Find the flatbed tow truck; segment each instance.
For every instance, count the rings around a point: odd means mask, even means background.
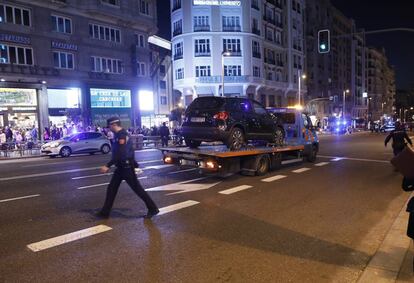
[[[223,177],[236,173],[240,173],[244,175],[263,175],[272,170],[277,170],[284,164],[306,160],[310,162],[314,162],[319,148],[319,141],[314,128],[307,114],[295,109],[285,108],[274,108],[269,110],[283,120],[286,137],[284,146],[276,146],[269,144],[262,146],[257,146],[247,145],[244,149],[235,151],[230,150],[224,145],[220,145],[200,146],[199,148],[193,149],[186,147],[177,147],[161,148],[164,163],[199,168],[202,173],[213,173]]]

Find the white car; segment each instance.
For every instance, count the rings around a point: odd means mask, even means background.
[[[41,147],[41,152],[49,156],[54,157],[59,155],[62,157],[68,157],[73,154],[89,153],[92,154],[99,152],[107,154],[111,151],[111,147],[110,142],[104,134],[95,132],[84,132],[70,135],[59,140],[52,141],[45,144]]]

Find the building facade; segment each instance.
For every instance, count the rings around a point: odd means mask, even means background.
[[[368,73],[367,80],[369,103],[369,118],[374,121],[379,120],[386,115],[391,117],[394,116],[395,107],[394,109],[396,91],[395,80],[395,73],[392,67],[390,67],[384,49],[379,50],[379,49],[369,47],[367,50],[367,61]]]
[[[34,125],[42,129],[52,124],[63,124],[68,116],[78,117],[85,124],[93,123],[103,126],[107,117],[114,115],[120,116],[126,126],[140,124],[139,92],[152,91],[152,81],[150,77],[150,51],[147,41],[148,36],[156,33],[157,29],[155,0],[102,0],[90,1],[68,0],[0,0],[0,126],[6,125],[27,127]]]
[[[304,23],[304,17],[305,5],[303,0],[266,0],[226,1],[221,6],[213,5],[211,1],[193,1],[171,0],[171,17],[174,89],[180,92],[183,98],[183,106],[187,106],[195,98],[199,96],[245,96],[256,99],[266,106],[292,106],[298,103],[298,88],[301,83],[301,94],[306,95],[306,88],[301,78],[305,68]]]

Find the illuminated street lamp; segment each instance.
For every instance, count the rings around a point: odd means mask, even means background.
[[[382,110],[382,115],[384,115],[384,105],[386,105],[386,102],[382,102],[381,104]]]
[[[346,93],[349,93],[350,92],[349,89],[347,89],[343,91],[343,118],[345,118],[345,108],[346,104],[345,106],[346,100]]]
[[[224,87],[225,70],[224,65],[224,57],[229,56],[231,55],[231,51],[226,50],[222,52],[222,94],[223,98],[225,96]]]
[[[298,104],[301,108],[302,105],[301,100],[301,82],[302,78],[304,81],[306,78],[306,74],[302,74],[302,76],[299,69],[298,72]]]

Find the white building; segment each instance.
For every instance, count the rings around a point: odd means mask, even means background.
[[[224,96],[247,96],[255,99],[267,106],[283,106],[294,105],[298,103],[298,84],[304,72],[305,63],[304,46],[304,0],[266,0],[222,1],[219,7],[216,1],[171,0],[172,41],[174,88],[182,93],[185,106],[198,96],[222,95],[222,77],[224,72]],[[301,95],[306,94],[306,89],[302,81]]]

